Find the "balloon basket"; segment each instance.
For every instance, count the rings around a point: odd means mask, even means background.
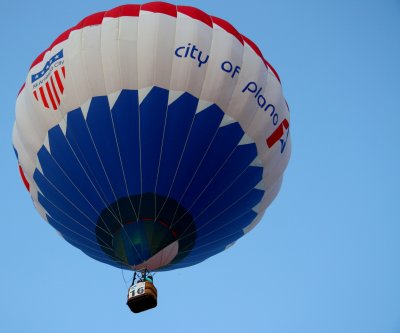
[[[141,278],[136,281],[136,272],[132,282],[132,286],[129,288],[128,293],[127,305],[133,313],[139,313],[153,308],[157,306],[157,290],[152,281],[152,277],[148,278],[147,271],[142,274]]]

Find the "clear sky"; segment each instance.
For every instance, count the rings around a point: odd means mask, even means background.
[[[1,61],[0,101],[1,209],[0,332],[64,333],[69,332],[256,332],[289,333],[400,333],[400,138],[399,134],[400,108],[400,0],[312,0],[180,1],[176,3],[196,6],[212,15],[224,18],[257,43],[264,55],[280,74],[285,94],[291,109],[292,155],[280,193],[259,225],[227,251],[195,267],[156,275],[160,303],[156,309],[137,315],[132,315],[126,305],[126,285],[132,273],[122,271],[92,260],[63,240],[36,212],[18,174],[17,163],[10,143],[16,96],[31,63],[59,34],[93,12],[109,9],[123,3],[116,1],[62,1],[0,1]]]

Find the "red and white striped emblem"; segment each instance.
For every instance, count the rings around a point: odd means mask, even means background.
[[[32,75],[33,94],[36,100],[42,104],[46,108],[54,110],[57,110],[61,102],[61,97],[64,91],[65,69],[63,55],[63,49],[46,62],[42,70]]]

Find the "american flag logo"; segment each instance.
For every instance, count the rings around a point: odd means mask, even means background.
[[[274,131],[266,140],[267,146],[270,148],[276,144],[279,140],[281,144],[281,152],[282,154],[284,150],[289,136],[289,123],[287,119],[285,118],[278,126]],[[286,129],[286,135],[284,138],[285,131]]]
[[[57,110],[60,104],[60,98],[64,91],[64,87],[63,83],[65,78],[65,69],[63,55],[63,50],[61,50],[47,61],[42,70],[31,76],[33,88],[33,94],[36,100],[42,104],[45,108]]]

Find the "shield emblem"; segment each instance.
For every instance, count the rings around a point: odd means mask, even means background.
[[[31,75],[33,94],[36,100],[41,103],[44,108],[48,109],[57,110],[61,102],[61,97],[64,91],[65,69],[63,55],[63,50],[60,50],[59,52],[50,58],[39,72]]]

